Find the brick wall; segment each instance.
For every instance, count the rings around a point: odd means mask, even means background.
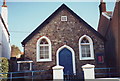
[[[85,34],[91,37],[93,41],[94,45],[94,50],[95,56],[96,58],[96,53],[104,52],[104,43],[102,39],[101,39],[89,29],[86,26],[83,22],[81,22],[77,19],[71,14],[67,10],[63,10],[57,14],[49,23],[48,21],[48,24],[44,27],[26,43],[24,47],[25,51],[25,58],[31,60],[35,61],[33,63],[33,69],[38,70],[44,69],[45,70],[50,69],[54,66],[56,65],[56,53],[59,48],[65,44],[71,47],[75,52],[76,69],[77,73],[79,71],[81,71],[81,66],[88,63],[93,64],[98,66],[95,67],[105,67],[105,65],[103,64],[98,64],[93,60],[83,61],[79,60],[79,38]],[[48,62],[36,62],[36,46],[37,40],[41,37],[43,36],[47,36],[51,41],[52,45],[52,61]],[[62,22],[60,18],[61,18],[62,15],[68,17],[68,21]]]
[[[118,46],[119,46],[118,43],[119,39],[118,38],[119,33],[118,35],[119,31],[118,33],[119,25],[120,25],[119,22],[119,12],[120,14],[119,9],[120,3],[119,5],[120,1],[119,3],[117,1],[115,7],[113,14],[113,18],[112,16],[109,27],[107,32],[106,33],[106,38],[107,40],[105,46],[106,51],[106,55],[110,54],[109,55],[108,57],[107,60],[108,58],[107,64],[108,62],[108,66],[114,67],[118,67],[116,68],[117,72],[119,71],[120,73],[120,64],[119,60],[120,56]]]

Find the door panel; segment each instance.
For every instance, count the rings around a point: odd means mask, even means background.
[[[60,65],[64,67],[64,74],[73,74],[73,64],[72,57],[72,53],[69,49],[65,48],[63,48],[59,53],[59,65]]]

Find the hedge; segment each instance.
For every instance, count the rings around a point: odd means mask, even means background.
[[[8,59],[4,57],[0,57],[0,73],[8,73],[9,69],[9,63]],[[5,78],[7,78],[8,75],[6,74],[0,74],[0,77]]]

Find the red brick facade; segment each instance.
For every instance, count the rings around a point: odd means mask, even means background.
[[[119,40],[119,36],[118,38],[119,34],[118,30],[119,32],[120,20],[120,1],[118,2],[116,2],[112,17],[109,19],[108,20],[105,16],[101,15],[98,28],[98,32],[100,32],[105,38],[106,39],[105,44],[105,54],[107,55],[104,55],[108,58],[106,58],[107,66],[110,67],[116,67],[116,71],[119,72],[120,72],[120,60],[119,47],[118,48],[119,44],[118,42]]]

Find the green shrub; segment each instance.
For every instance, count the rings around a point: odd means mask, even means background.
[[[8,73],[9,68],[9,64],[8,59],[4,57],[0,57],[0,73]],[[7,78],[8,75],[6,74],[0,74],[0,77]]]

